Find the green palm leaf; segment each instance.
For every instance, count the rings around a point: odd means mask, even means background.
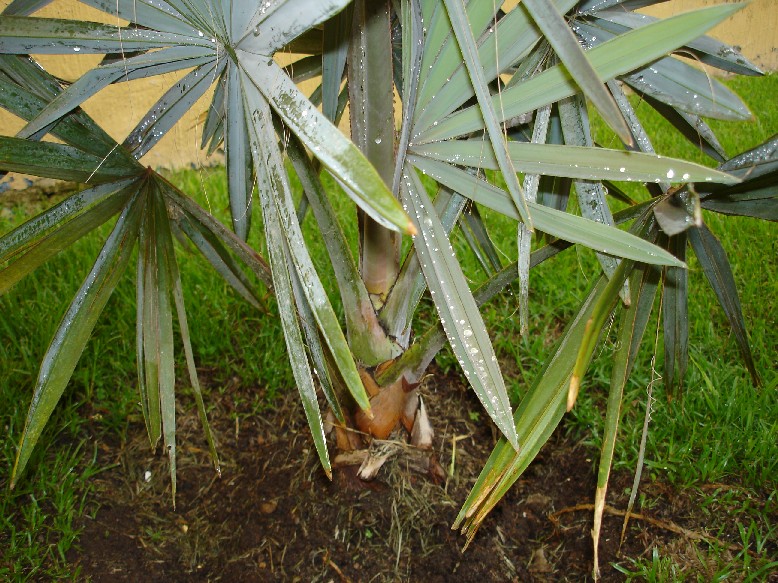
[[[137,235],[145,198],[136,195],[124,208],[113,230],[104,245],[90,273],[84,281],[65,314],[51,343],[44,356],[16,458],[11,480],[12,486],[17,482],[44,427],[61,396],[100,314],[128,264]]]

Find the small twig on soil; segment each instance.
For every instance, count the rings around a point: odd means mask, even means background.
[[[336,572],[344,583],[352,583],[351,581],[333,561],[329,557],[329,552],[327,552],[324,559],[326,564]]]
[[[759,555],[750,549],[746,549],[740,545],[725,542],[715,537],[684,528],[672,522],[656,519],[639,513],[629,512],[629,517],[646,522],[657,527],[686,537],[692,540],[699,540],[711,544],[719,545],[731,551],[739,552],[744,550],[750,555],[759,559]],[[553,524],[557,527],[559,520],[559,516],[563,514],[581,511],[590,511],[594,510],[594,505],[589,503],[587,504],[579,504],[565,508],[548,515]],[[606,505],[604,511],[607,514],[620,517],[625,517],[628,512]]]

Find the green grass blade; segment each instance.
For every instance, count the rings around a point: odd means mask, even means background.
[[[698,37],[742,7],[740,4],[726,4],[681,14],[621,35],[588,51],[587,56],[600,79],[609,80],[644,66]],[[493,98],[494,106],[500,113],[499,121],[507,120],[577,93],[577,87],[561,66],[556,65],[527,81],[516,84]],[[448,117],[437,125],[424,131],[415,139],[415,143],[443,140],[477,131],[485,127],[478,108],[470,107]]]
[[[523,222],[532,231],[532,221],[523,190],[520,185],[514,168],[507,152],[507,137],[503,133],[483,72],[482,66],[478,59],[478,52],[465,8],[462,0],[445,0],[446,6],[453,30],[473,86],[484,123],[500,170],[506,183],[507,188]]]
[[[415,171],[409,167],[401,183],[401,193],[420,234],[415,237],[415,247],[436,308],[452,349],[472,387],[488,414],[515,449],[519,449],[509,401],[500,369],[482,317],[459,264],[455,257],[446,233]]]
[[[410,221],[377,173],[354,144],[323,116],[294,85],[278,66],[258,56],[243,52],[238,53],[245,72],[252,84],[264,94],[283,121],[312,152],[332,174],[346,186],[349,194],[360,207],[375,220],[388,228],[407,233],[414,232]]]
[[[529,203],[534,219],[536,229],[564,240],[583,245],[597,251],[652,264],[683,266],[683,263],[664,250],[630,233],[536,203]],[[414,156],[410,160],[415,166],[442,184],[455,188],[463,195],[480,204],[515,219],[519,217],[506,192],[459,169],[444,163]]]
[[[704,273],[716,295],[732,328],[733,333],[747,368],[755,384],[760,384],[760,380],[753,357],[744,320],[738,293],[728,257],[720,242],[704,223],[701,227],[689,229],[687,233],[691,245]]]
[[[113,230],[106,241],[94,265],[67,310],[44,356],[19,447],[11,478],[11,487],[15,484],[23,471],[34,447],[63,392],[83,351],[85,345],[103,308],[128,264],[135,241],[143,205],[143,197],[136,196],[123,210]]]
[[[587,58],[586,54],[563,16],[549,0],[525,0],[521,3],[526,6],[528,10],[570,75],[599,112],[604,120],[626,144],[632,144],[632,137],[624,119],[610,94]]]

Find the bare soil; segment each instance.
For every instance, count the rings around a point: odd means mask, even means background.
[[[371,483],[359,480],[353,467],[336,469],[331,483],[319,467],[299,402],[291,395],[274,410],[252,417],[234,404],[251,400],[211,392],[212,420],[218,440],[222,466],[221,478],[213,471],[195,412],[179,411],[179,449],[178,488],[175,511],[171,502],[169,473],[165,456],[150,454],[142,422],[131,424],[127,443],[101,443],[99,463],[116,466],[94,477],[97,511],[83,522],[79,544],[67,556],[81,578],[97,581],[139,581],[172,583],[178,581],[376,581],[470,582],[511,581],[583,581],[592,579],[591,504],[594,495],[596,453],[558,432],[483,525],[469,548],[463,553],[464,537],[449,529],[497,438],[475,397],[456,379],[437,376],[423,385],[424,398],[436,427],[435,456],[449,477],[441,483],[407,469],[402,456],[395,457]],[[678,492],[660,482],[643,483],[641,490],[652,503],[642,519],[631,519],[623,546],[619,546],[622,519],[616,510],[605,516],[600,555],[603,582],[625,579],[611,564],[631,565],[627,557],[649,556],[655,546],[688,556],[690,571],[706,577],[706,543],[693,540],[707,528],[692,492]],[[617,473],[612,479],[608,503],[611,509],[625,509],[632,476]],[[735,554],[737,530],[734,525],[724,533]]]

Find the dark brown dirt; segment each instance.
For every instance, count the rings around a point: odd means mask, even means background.
[[[177,507],[173,510],[165,458],[149,454],[142,424],[132,425],[128,444],[105,444],[99,461],[119,464],[95,478],[99,506],[94,519],[86,519],[79,544],[67,557],[83,577],[96,581],[175,581],[391,581],[458,582],[591,580],[591,511],[570,509],[593,501],[595,453],[563,437],[554,437],[483,525],[470,547],[463,553],[464,538],[449,528],[494,444],[495,436],[476,399],[455,380],[439,378],[426,384],[423,393],[436,427],[435,456],[446,470],[452,467],[452,443],[456,441],[456,455],[448,482],[440,484],[406,469],[400,456],[382,470],[377,480],[364,484],[350,468],[337,469],[330,483],[319,468],[301,409],[293,395],[274,411],[236,423],[228,420],[243,418],[228,396],[215,403],[213,416],[222,462],[221,479],[212,470],[195,414],[179,412],[179,457]],[[654,545],[693,545],[686,537],[640,520],[631,520],[624,546],[618,549],[622,518],[605,516],[600,552],[603,581],[621,581],[625,577],[612,566],[613,561],[629,566],[627,558],[647,554]],[[643,486],[655,503],[646,513],[659,520],[680,521],[691,531],[705,526],[694,522],[690,499],[657,484]],[[608,505],[626,508],[625,488],[631,484],[631,476],[615,475]],[[704,564],[696,569],[704,576]]]

